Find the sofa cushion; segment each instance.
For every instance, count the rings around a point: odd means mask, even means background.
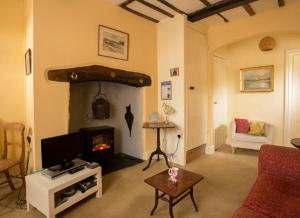
[[[265,125],[264,122],[251,122],[250,125],[250,129],[248,133],[249,134],[253,135],[260,136],[264,135],[264,129]]]
[[[252,142],[263,143],[267,143],[268,141],[267,137],[263,136],[257,136],[241,133],[236,133],[235,138],[235,140],[247,142]]]
[[[243,206],[244,207],[270,217],[275,218],[300,218],[300,209],[299,205],[300,199],[300,186],[299,182],[295,182],[287,181],[283,179],[270,175],[266,174],[261,174],[257,179],[254,185]]]
[[[243,119],[235,118],[236,128],[236,133],[248,133],[250,128],[250,125],[248,120],[247,119]]]

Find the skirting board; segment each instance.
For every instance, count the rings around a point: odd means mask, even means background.
[[[187,151],[186,154],[186,163],[188,163],[192,161],[197,158],[201,157],[201,156],[205,155],[205,152],[206,144],[203,144],[197,147]]]

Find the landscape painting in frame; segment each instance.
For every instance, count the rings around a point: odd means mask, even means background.
[[[118,59],[127,60],[128,60],[128,52],[129,36],[127,33],[116,30],[105,26],[99,25],[99,51],[98,51],[100,56],[104,56]]]
[[[240,89],[241,92],[269,92],[273,91],[274,83],[274,66],[260,66],[262,67],[245,68],[240,70],[240,76],[241,80]]]

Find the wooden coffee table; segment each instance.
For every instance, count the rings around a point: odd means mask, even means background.
[[[174,218],[173,211],[173,207],[179,202],[187,196],[190,195],[192,201],[194,205],[196,212],[199,212],[193,196],[193,189],[194,185],[203,180],[203,176],[192,172],[181,169],[179,169],[178,174],[178,181],[175,183],[169,180],[168,170],[166,170],[149,178],[145,180],[145,184],[146,183],[155,188],[155,203],[154,207],[149,215],[153,215],[154,212],[158,205],[158,198],[169,203],[169,211],[171,218]],[[167,194],[169,198],[164,197]],[[163,193],[161,195],[159,191]]]

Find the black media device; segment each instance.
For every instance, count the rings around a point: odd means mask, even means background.
[[[65,170],[73,166],[74,164],[71,160],[81,157],[82,151],[83,141],[83,137],[81,132],[76,132],[78,133],[73,133],[49,138],[41,139],[42,162],[42,166],[44,169],[49,168],[49,170],[54,171],[61,170]]]

